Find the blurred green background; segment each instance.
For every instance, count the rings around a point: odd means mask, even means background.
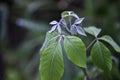
[[[0,0],[0,80],[40,80],[39,69],[39,58],[40,60],[39,50],[41,47],[45,37],[46,31],[48,31],[50,28],[49,22],[53,20],[59,20],[61,16],[61,12],[71,10],[73,11],[81,17],[85,17],[85,19],[83,22],[83,27],[93,26],[93,25],[102,29],[101,35],[105,34],[110,35],[120,46],[120,0]],[[70,62],[65,58],[66,57],[64,54],[65,61],[65,72],[63,77],[62,80],[83,80],[84,76],[80,68],[76,67]],[[110,47],[109,47],[112,52],[113,58],[113,68],[110,74],[109,79],[110,80],[120,80],[120,54],[118,54]],[[97,69],[91,62],[88,58],[88,71],[91,78],[92,76],[92,80],[108,80],[108,78],[106,79],[102,72]],[[88,35],[88,37],[83,39],[86,45],[94,38]],[[90,52],[89,50],[88,53]]]

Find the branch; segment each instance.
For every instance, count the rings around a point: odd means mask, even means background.
[[[84,75],[85,75],[84,80],[90,80],[90,77],[89,76],[86,68],[82,68]]]

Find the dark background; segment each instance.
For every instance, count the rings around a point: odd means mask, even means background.
[[[0,0],[0,80],[40,80],[39,69],[39,60],[40,56],[39,54],[39,50],[42,45],[46,33],[50,28],[49,22],[53,20],[59,20],[61,16],[61,12],[71,10],[73,11],[81,17],[85,17],[85,19],[83,22],[83,27],[93,26],[93,25],[102,29],[101,35],[105,34],[110,35],[120,46],[120,0]],[[83,80],[84,75],[78,67],[76,67],[71,63],[67,60],[65,60],[65,74],[64,72],[63,80]],[[110,74],[111,75],[110,79],[113,80],[120,80],[120,54],[116,52],[107,44],[109,47],[115,60],[113,64],[113,68]],[[90,63],[89,59],[88,62],[89,73],[94,79],[91,80],[102,80],[106,79],[103,77],[105,77],[101,72],[97,71],[96,67]],[[84,42],[86,42],[86,46],[92,38],[91,35],[88,40],[84,39]]]

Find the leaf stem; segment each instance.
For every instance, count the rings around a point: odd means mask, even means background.
[[[96,38],[87,46],[87,50],[91,47],[96,40]]]

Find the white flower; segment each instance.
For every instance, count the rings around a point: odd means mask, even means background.
[[[78,34],[86,36],[86,35],[83,29],[81,28],[83,27],[77,26],[85,19],[83,18],[78,18],[80,19],[76,19],[74,23],[72,25],[70,29],[71,34],[75,34],[78,33]]]
[[[50,33],[56,30],[57,28],[58,33],[61,33],[61,27],[59,23],[60,22],[58,22],[54,20],[55,21],[50,22],[50,23],[52,26],[51,30],[48,32]]]

